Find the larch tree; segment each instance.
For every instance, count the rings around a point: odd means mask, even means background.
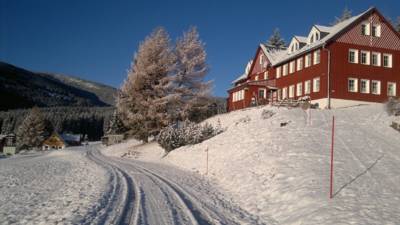
[[[276,28],[273,32],[273,34],[271,35],[266,43],[269,46],[278,49],[282,49],[286,48],[286,44],[284,40],[281,36],[280,32],[278,28]]]
[[[147,142],[149,137],[155,135],[170,122],[170,118],[167,112],[167,105],[170,99],[171,79],[170,75],[175,65],[175,57],[171,45],[169,36],[163,28],[157,28],[141,43],[128,72],[128,76],[124,83],[118,96],[117,104],[118,110],[126,127],[130,129],[129,133],[137,139]]]
[[[17,143],[18,148],[26,148],[31,149],[35,147],[39,147],[45,139],[50,135],[50,131],[49,124],[45,119],[42,113],[38,107],[34,107],[28,114],[22,122],[18,129],[16,133]]]
[[[209,101],[204,100],[209,98],[212,82],[205,81],[205,77],[208,71],[208,66],[206,62],[206,53],[204,44],[200,39],[196,27],[191,27],[188,31],[184,32],[183,36],[177,40],[175,51],[176,59],[176,63],[173,80],[174,80],[174,94],[177,104],[172,104],[172,115],[174,119],[181,120],[189,119],[191,112],[196,111],[202,111],[208,106]]]
[[[334,25],[335,25],[352,17],[352,11],[350,11],[346,6],[343,11],[341,16],[339,17],[335,17],[335,21],[331,24]]]

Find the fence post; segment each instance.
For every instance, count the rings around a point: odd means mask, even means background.
[[[206,151],[206,175],[208,175],[208,157],[209,159],[208,154],[208,146],[205,151]]]
[[[333,168],[334,146],[334,141],[335,123],[335,118],[333,115],[332,120],[332,126],[331,143],[331,157],[330,174],[330,199],[334,198],[333,197]]]

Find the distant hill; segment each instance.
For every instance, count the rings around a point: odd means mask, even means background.
[[[117,89],[112,87],[78,78],[57,74],[32,72],[6,63],[0,62],[0,110],[4,110],[22,108],[29,108],[35,105],[41,107],[66,106],[114,106]]]

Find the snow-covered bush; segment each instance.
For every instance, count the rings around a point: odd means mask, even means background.
[[[386,102],[385,107],[386,112],[390,115],[400,115],[400,100],[395,98],[389,98],[388,102]]]
[[[274,112],[270,110],[264,109],[261,114],[262,119],[268,119],[272,117],[275,113]]]
[[[219,123],[215,129],[211,124],[207,123],[203,125],[198,124],[188,121],[186,121],[179,126],[173,125],[175,126],[169,126],[163,129],[160,133],[157,138],[157,142],[164,148],[167,153],[173,150],[182,146],[188,145],[192,145],[203,142],[203,141],[215,136],[215,135],[224,132]]]

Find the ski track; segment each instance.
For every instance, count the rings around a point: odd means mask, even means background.
[[[217,199],[211,200],[217,205],[207,204],[205,201],[201,201],[201,197],[195,195],[194,192],[170,179],[156,171],[152,168],[145,163],[136,161],[104,156],[97,148],[92,146],[87,152],[87,157],[105,168],[111,176],[111,186],[105,195],[105,204],[96,212],[92,223],[103,224],[155,224],[209,225],[228,224],[261,224],[239,209],[233,209],[234,207]]]

